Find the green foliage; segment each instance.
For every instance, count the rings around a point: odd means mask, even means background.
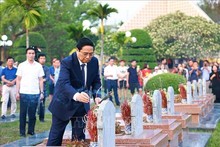
[[[20,37],[22,38],[17,39],[14,43],[14,48],[11,50],[9,50],[10,57],[11,56],[15,58],[15,61],[22,62],[25,60],[26,60],[25,52],[26,46],[26,37],[24,36]],[[30,32],[29,34],[30,42],[29,40],[30,46],[36,46],[38,47],[43,51],[41,52],[45,52],[46,47],[47,49],[47,44],[45,38],[41,34],[34,32]]]
[[[220,122],[219,122],[216,127],[214,131],[211,136],[211,137],[208,142],[206,146],[207,147],[218,147],[220,144],[220,138],[219,140],[220,132]]]
[[[145,63],[148,63],[151,69],[152,69],[157,65],[156,58],[156,57],[152,48],[149,48],[152,46],[152,42],[150,37],[148,33],[146,31],[139,29],[133,29],[135,30],[131,30],[131,37],[134,37],[138,40],[134,43],[127,41],[125,36],[121,35],[122,39],[124,36],[124,44],[121,44],[122,52],[122,56],[118,56],[120,57],[128,62],[129,62],[134,59],[136,60],[138,65],[140,65],[141,69],[143,67]],[[127,47],[124,46],[128,45],[127,46]],[[121,39],[117,39],[119,40]],[[120,41],[116,41],[118,42]]]
[[[138,40],[134,43],[129,44],[131,45],[129,46],[134,47],[136,48],[137,47],[148,48],[152,46],[152,40],[150,36],[147,31],[145,31],[141,29],[133,29],[135,30],[131,30],[132,37],[134,37]]]
[[[88,12],[87,11],[88,15],[98,17],[100,20],[107,19],[107,18],[110,14],[116,12],[114,13],[118,13],[117,9],[109,7],[109,4],[102,5],[101,3],[99,4],[95,7],[92,9],[91,8]]]
[[[144,88],[145,90],[152,91],[165,88],[168,89],[169,86],[172,86],[174,89],[175,94],[179,93],[178,90],[178,85],[182,83],[186,84],[186,80],[182,75],[170,73],[162,73],[164,74],[159,74],[149,79]]]
[[[128,48],[128,49],[123,51],[123,54],[122,59],[123,59],[129,62],[134,59],[136,60],[138,65],[140,65],[141,69],[143,67],[145,63],[148,63],[151,69],[153,69],[157,64],[155,55],[152,48]]]
[[[176,13],[168,14],[164,16],[159,17],[151,22],[149,26],[145,29],[149,31],[150,36],[153,38],[153,46],[158,59],[163,57],[168,58],[190,58],[201,57],[199,58],[210,56],[211,52],[220,50],[220,26],[212,22],[209,22],[203,18],[199,17],[194,17],[188,16],[178,11]]]

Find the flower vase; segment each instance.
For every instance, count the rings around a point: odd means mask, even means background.
[[[88,147],[98,147],[98,142],[90,142],[90,146]]]
[[[127,135],[131,134],[131,123],[127,124],[125,124],[125,134]]]

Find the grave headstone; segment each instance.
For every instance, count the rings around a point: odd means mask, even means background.
[[[168,103],[167,104],[167,110],[169,115],[171,115],[175,113],[174,108],[174,91],[173,87],[169,86],[168,88],[167,97],[168,95],[167,100]]]
[[[131,105],[131,134],[134,136],[140,135],[143,131],[143,104],[141,96],[139,94],[135,94],[132,98]]]
[[[207,92],[206,79],[203,79],[202,82],[203,91],[203,95],[206,95],[207,93]]]
[[[198,85],[196,80],[193,80],[192,84],[193,86],[192,85],[193,93],[193,98],[195,101],[198,97]]]
[[[105,100],[107,101],[103,101],[99,106],[98,111],[97,123],[98,133],[98,146],[101,147],[114,147],[115,145],[115,108],[112,102],[108,100]]]
[[[187,104],[192,104],[192,89],[191,82],[188,81],[187,84]]]
[[[200,98],[203,94],[203,87],[202,80],[200,78],[198,81],[198,95]]]
[[[162,119],[162,101],[161,94],[159,90],[155,90],[153,94],[153,123],[161,123]]]

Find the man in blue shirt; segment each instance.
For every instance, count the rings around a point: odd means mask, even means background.
[[[42,53],[41,52],[38,56],[38,62],[42,65],[44,72],[43,80],[44,84],[44,89],[43,87],[44,91],[44,96],[42,100],[40,100],[40,105],[39,103],[38,110],[39,118],[40,122],[44,122],[45,120],[44,121],[45,113],[45,102],[47,95],[48,97],[47,92],[47,88],[46,90],[47,83],[49,80],[50,71],[49,73],[49,67],[45,66],[46,59],[46,55]]]
[[[11,104],[11,117],[13,118],[17,117],[15,115],[17,105],[16,104],[16,76],[17,68],[13,67],[14,61],[15,60],[11,57],[8,57],[7,60],[7,67],[3,69],[1,78],[3,83],[2,92],[2,101],[3,99],[2,108],[2,113],[1,118],[4,119],[6,118],[7,107],[9,98],[10,96]]]
[[[128,68],[127,84],[127,86],[130,90],[131,94],[134,95],[135,91],[136,88],[138,92],[140,92],[141,90],[141,89],[138,79],[138,70],[139,70],[141,69],[137,69],[137,64],[136,60],[132,60],[131,63],[131,67]]]

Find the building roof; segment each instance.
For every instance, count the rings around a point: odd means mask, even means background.
[[[212,21],[210,17],[194,2],[189,0],[155,0],[153,1],[148,1],[137,13],[134,17],[129,20],[122,25],[119,29],[119,31],[126,31],[134,29],[141,29],[147,26],[152,20],[157,18],[157,17],[178,11],[185,13],[186,15],[193,16],[199,16],[204,18],[208,20],[208,21]]]

